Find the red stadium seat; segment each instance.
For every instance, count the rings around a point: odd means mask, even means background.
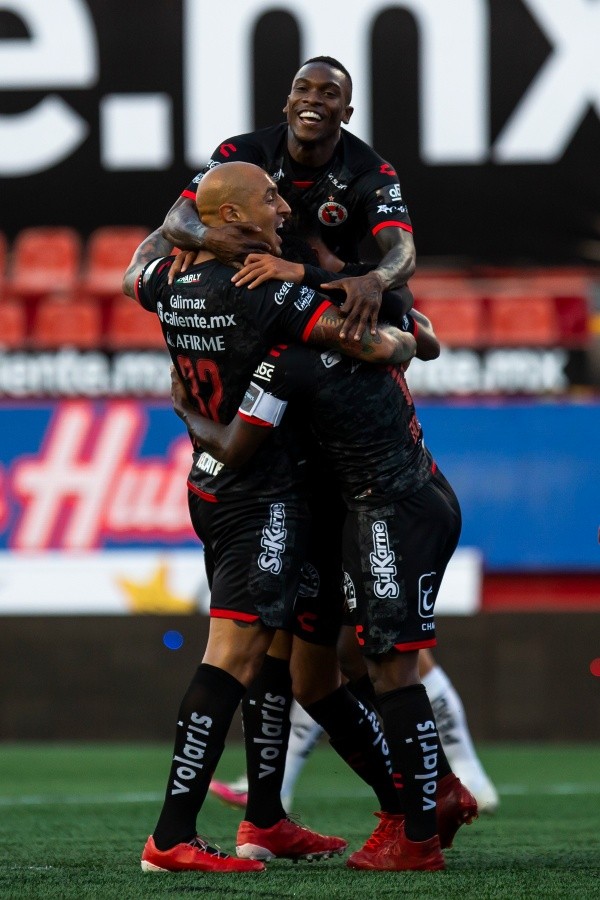
[[[527,292],[523,294],[498,292],[489,296],[489,336],[491,345],[502,346],[551,346],[560,342],[560,336],[555,302],[553,297],[544,293]]]
[[[110,311],[106,342],[108,349],[114,350],[133,349],[158,349],[165,350],[166,346],[158,318],[141,307],[133,300],[121,294],[114,297]]]
[[[120,291],[124,273],[129,265],[133,253],[138,246],[148,235],[148,230],[142,227],[132,226],[101,227],[91,234],[88,240],[83,270],[82,287],[87,293],[109,297]]]
[[[7,285],[7,289],[13,294],[23,297],[40,296],[51,291],[66,291],[74,289],[79,279],[81,258],[81,240],[79,234],[73,229],[66,227],[32,227],[21,231],[15,239],[12,249]]]
[[[415,294],[415,307],[431,320],[436,334],[441,343],[453,347],[475,347],[484,346],[487,341],[487,333],[482,296],[462,290],[458,293],[446,292],[439,294],[428,292]]]
[[[27,314],[25,306],[21,300],[17,298],[5,298],[0,301],[0,348],[8,350],[23,348],[27,343]]]
[[[34,319],[32,340],[36,347],[50,349],[68,346],[80,349],[93,349],[101,346],[103,342],[101,309],[95,299],[74,294],[53,294],[40,299]]]

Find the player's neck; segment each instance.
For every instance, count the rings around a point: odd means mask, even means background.
[[[321,142],[301,142],[297,140],[292,131],[288,129],[287,149],[290,156],[296,163],[315,169],[326,165],[332,158],[340,138],[340,133]]]

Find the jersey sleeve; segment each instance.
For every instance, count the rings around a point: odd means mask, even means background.
[[[258,289],[248,292],[250,296],[249,302],[255,304],[255,315],[261,332],[269,336],[273,342],[287,340],[306,342],[318,320],[327,309],[334,305],[328,297],[305,285],[272,280]]]
[[[403,199],[397,174],[390,164],[382,161],[378,168],[374,167],[361,175],[356,187],[371,232],[374,237],[383,229],[389,227],[396,227],[411,233],[413,230],[407,206]]]
[[[171,256],[169,257],[162,257],[149,262],[142,270],[134,286],[136,297],[141,306],[145,309],[152,312],[156,312],[156,290],[159,284],[163,283],[167,280],[170,267],[175,258]]]
[[[275,427],[279,425],[289,401],[310,387],[311,367],[307,361],[306,354],[311,352],[300,346],[277,345],[273,348],[257,367],[253,375],[252,380],[246,391],[238,413],[244,420],[254,425],[266,427]]]
[[[219,145],[214,151],[208,163],[196,176],[181,193],[181,197],[195,200],[197,187],[204,174],[216,166],[224,163],[236,161],[253,163],[264,168],[264,155],[256,142],[250,139],[252,135],[239,135],[228,139]]]

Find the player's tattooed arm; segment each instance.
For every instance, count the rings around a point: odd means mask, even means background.
[[[156,229],[141,243],[135,251],[129,266],[126,271],[123,278],[122,287],[123,293],[132,298],[137,299],[135,295],[135,283],[141,271],[147,263],[159,257],[170,255],[173,246],[163,237],[160,229]]]
[[[341,334],[344,318],[337,307],[330,306],[321,314],[308,338],[308,343],[338,350],[346,355],[365,361],[378,363],[389,362],[396,364],[407,362],[416,355],[416,341],[412,334],[401,331],[393,326],[382,326],[373,334],[366,330],[359,339],[346,337],[342,338]]]

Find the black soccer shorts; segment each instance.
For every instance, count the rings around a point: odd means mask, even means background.
[[[376,657],[391,650],[408,651],[432,647],[436,645],[434,612],[435,602],[446,567],[457,545],[461,528],[460,506],[452,488],[442,474],[437,469],[430,480],[414,494],[380,507],[348,512],[344,529],[343,550],[345,576],[344,587],[347,605],[354,613],[354,622],[358,641],[363,655]]]

